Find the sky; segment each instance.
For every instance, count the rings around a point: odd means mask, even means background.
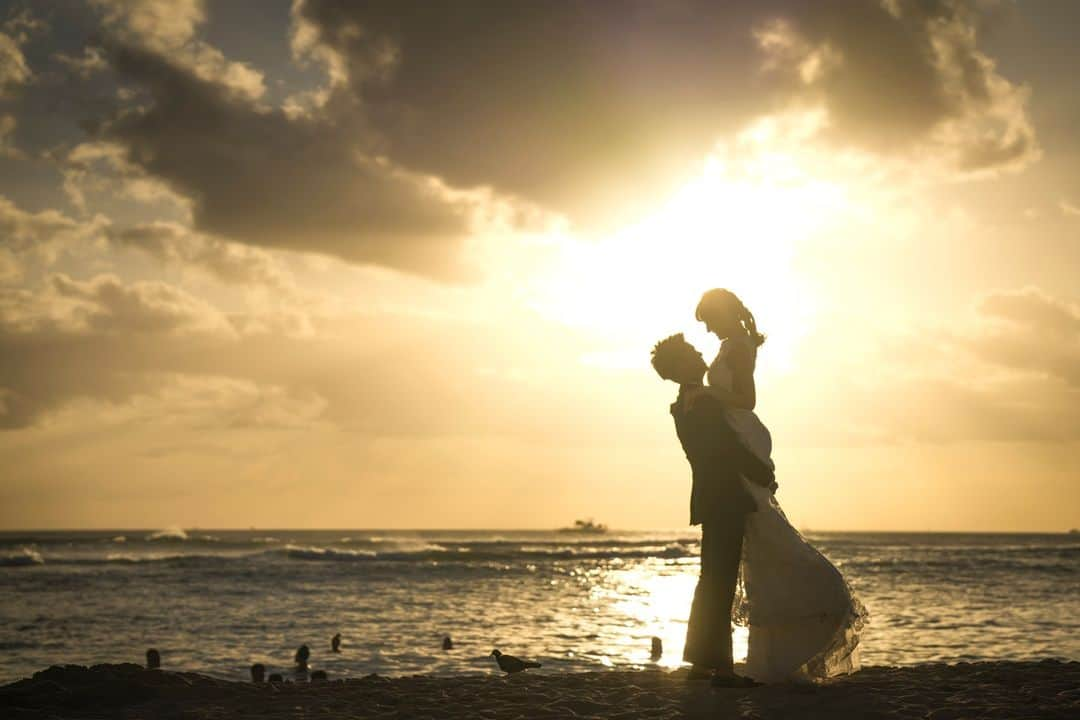
[[[657,339],[681,331],[710,358],[719,346],[692,317],[699,295],[713,286],[735,290],[767,336],[757,364],[758,414],[772,430],[781,501],[793,523],[810,530],[1063,531],[1080,525],[1080,99],[1075,90],[1080,4],[1041,0],[661,1],[505,3],[347,2],[343,0],[18,0],[0,3],[0,528],[552,528],[589,516],[617,528],[679,528],[688,522],[689,470],[667,409],[677,390],[652,372],[648,353]]]

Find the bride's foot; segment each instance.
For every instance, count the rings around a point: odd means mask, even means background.
[[[718,674],[712,676],[711,684],[713,687],[728,688],[751,688],[763,685],[749,677],[738,676],[733,673],[729,674]]]

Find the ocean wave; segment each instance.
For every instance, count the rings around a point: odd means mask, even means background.
[[[268,554],[284,553],[287,557],[300,560],[350,561],[360,559],[371,559],[378,555],[374,551],[339,549],[323,547],[287,545],[279,551],[272,551]]]
[[[145,539],[148,541],[185,541],[189,539],[188,535],[181,527],[169,527],[147,535]]]
[[[1080,570],[1073,558],[1063,554],[1056,557],[1051,555],[1038,558],[1019,558],[1006,556],[998,557],[991,556],[935,559],[927,558],[920,559],[886,558],[869,560],[859,559],[848,559],[843,565],[844,569],[857,576],[861,573],[877,573],[886,574],[899,572],[917,574],[935,573],[945,575],[961,573],[974,573],[984,575],[991,572],[1020,573],[1045,573],[1071,575],[1077,574]]]
[[[283,552],[289,559],[302,560],[347,562],[463,562],[469,563],[496,562],[502,563],[571,560],[606,560],[654,558],[663,559],[676,559],[694,556],[689,547],[680,543],[674,543],[669,545],[630,549],[576,548],[561,546],[546,548],[528,548],[516,547],[507,550],[479,549],[474,546],[454,547],[449,548],[437,545],[429,545],[422,549],[407,551],[394,550],[380,551],[310,546],[303,547],[291,545],[274,552]]]
[[[208,563],[219,563],[251,556],[234,556],[211,554],[179,553],[164,554],[108,553],[103,556],[55,556],[51,555],[41,559],[40,564],[46,564],[50,566],[98,566],[155,564],[196,565]],[[3,558],[0,558],[0,566],[4,565]]]
[[[222,541],[219,537],[205,534],[199,535],[193,535],[178,527],[172,527],[157,531],[145,537],[145,540],[149,542],[172,542],[195,543],[219,543]]]
[[[142,555],[134,554],[114,554],[107,555],[104,559],[93,559],[89,558],[69,561],[73,564],[127,564],[131,565],[148,564],[202,564],[210,562],[217,563],[229,560],[228,556],[209,554],[195,554],[187,553]]]
[[[23,547],[20,552],[6,555],[0,556],[0,567],[18,567],[38,565],[43,565],[45,562],[43,557],[38,551]]]
[[[212,563],[279,561],[414,563],[497,563],[505,565],[566,561],[611,561],[655,558],[664,560],[696,557],[696,546],[679,542],[660,544],[653,543],[647,546],[615,547],[556,544],[502,545],[486,546],[482,543],[453,544],[419,543],[407,548],[397,547],[380,549],[292,544],[258,550],[237,551],[235,547],[217,552],[140,552],[128,545],[126,553],[112,551],[101,554],[43,554],[27,548],[20,552],[0,557],[0,565],[9,566],[44,564],[47,560],[49,565],[134,565],[162,563],[197,565]]]

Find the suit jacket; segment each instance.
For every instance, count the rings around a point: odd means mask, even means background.
[[[728,423],[722,403],[711,395],[700,395],[689,408],[683,403],[684,391],[680,388],[679,398],[670,406],[677,433],[692,470],[692,484],[690,510],[690,524],[695,525],[704,522],[719,521],[758,510],[756,503],[743,486],[740,476],[765,487],[771,487],[774,481],[774,473],[744,446]]]

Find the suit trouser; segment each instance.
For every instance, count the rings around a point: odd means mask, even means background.
[[[701,569],[691,608],[683,657],[685,661],[707,668],[730,671],[733,664],[731,615],[740,562],[746,516],[741,514],[733,515],[702,523],[701,552]]]

